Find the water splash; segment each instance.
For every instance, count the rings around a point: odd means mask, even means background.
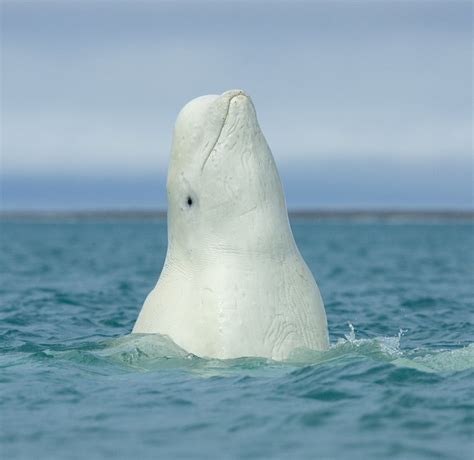
[[[300,365],[309,364],[318,364],[344,362],[348,359],[359,357],[369,358],[375,361],[389,363],[395,366],[415,369],[422,372],[448,372],[468,370],[474,368],[474,344],[454,350],[436,350],[419,348],[415,350],[401,350],[401,339],[408,331],[401,328],[396,336],[384,336],[372,338],[357,338],[355,326],[348,321],[349,331],[330,346],[329,350],[322,352],[301,349],[293,353],[287,362]]]
[[[400,329],[397,336],[389,337],[376,337],[372,339],[356,339],[356,331],[354,325],[350,322],[348,322],[349,332],[344,335],[345,338],[339,338],[335,345],[332,345],[332,348],[343,347],[349,344],[356,348],[368,345],[373,345],[379,348],[386,356],[398,356],[402,354],[400,347],[400,343],[402,336],[408,331]]]

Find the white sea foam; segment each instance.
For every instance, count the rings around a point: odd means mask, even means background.
[[[406,331],[400,330],[396,336],[368,338],[357,338],[354,326],[349,322],[349,331],[344,337],[340,338],[325,352],[301,349],[293,353],[290,358],[283,363],[272,363],[278,365],[302,366],[345,363],[349,360],[359,357],[364,357],[376,361],[388,363],[398,367],[412,368],[424,372],[446,372],[461,371],[474,368],[474,343],[462,348],[451,350],[436,350],[430,349],[402,350],[400,346],[401,339]],[[102,360],[136,369],[151,369],[162,365],[177,367],[187,367],[196,365],[196,361],[201,361],[202,366],[222,369],[239,363],[248,368],[250,361],[255,361],[255,366],[249,367],[265,367],[273,362],[269,360],[256,358],[242,358],[242,360],[230,360],[224,361],[212,359],[201,359],[189,353],[175,344],[169,337],[156,334],[132,334],[105,342],[105,346],[92,351],[93,355]]]
[[[331,347],[333,350],[346,349],[348,344],[356,348],[371,348],[375,350],[378,348],[393,365],[412,368],[426,372],[438,372],[461,371],[474,368],[474,342],[463,348],[451,350],[424,350],[422,349],[401,351],[400,346],[401,339],[407,331],[400,329],[398,336],[388,337],[378,337],[371,339],[357,339],[354,326],[349,322],[349,332],[345,334],[345,338],[341,338]]]

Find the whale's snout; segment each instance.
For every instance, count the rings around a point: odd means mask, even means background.
[[[228,120],[233,118],[240,117],[254,119],[256,114],[254,108],[253,103],[249,95],[244,91],[240,89],[233,89],[225,92],[219,97],[220,101],[226,101],[224,102],[227,107],[226,114],[222,125],[224,126]]]
[[[174,132],[172,150],[172,160],[170,164],[170,171],[182,169],[182,165],[196,163],[195,158],[201,159],[199,172],[202,173],[210,157],[228,141],[235,142],[232,138],[236,133],[245,131],[254,132],[257,125],[255,110],[251,99],[246,92],[241,89],[234,89],[225,92],[220,95],[207,95],[194,99],[184,106],[177,118]],[[169,174],[169,178],[173,179],[176,174]]]
[[[220,96],[223,97],[224,97],[230,100],[231,99],[235,97],[240,96],[249,97],[245,92],[244,90],[238,89],[232,89],[234,90],[229,90],[225,92]]]
[[[238,89],[234,89],[225,92],[218,97],[213,103],[209,113],[220,113],[214,126],[218,126],[217,135],[215,139],[204,158],[201,168],[202,172],[209,159],[218,148],[220,144],[236,130],[238,124],[236,120],[240,119],[242,125],[246,125],[245,120],[251,120],[256,125],[255,111],[250,97],[242,90]]]
[[[230,90],[225,92],[219,97],[220,103],[224,103],[227,107],[227,113],[225,119],[229,113],[231,106],[231,102],[235,107],[239,102],[241,103],[253,105],[250,96],[244,91],[240,89]]]

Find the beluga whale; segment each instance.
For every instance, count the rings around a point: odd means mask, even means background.
[[[254,106],[249,96],[243,90],[231,90],[219,95],[206,95],[192,100],[179,112],[174,129],[167,181],[168,205],[168,248],[163,268],[157,284],[147,297],[133,329],[132,333],[156,333],[167,336],[183,349],[200,357],[227,359],[243,357],[261,357],[284,361],[297,349],[325,350],[329,345],[326,315],[320,292],[313,276],[297,248],[290,225],[282,186],[273,156],[258,123]]]

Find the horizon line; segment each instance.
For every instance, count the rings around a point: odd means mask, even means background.
[[[425,219],[474,220],[474,209],[452,209],[440,208],[436,209],[412,208],[346,208],[295,208],[287,210],[290,218],[325,219],[343,218],[350,219],[362,219],[366,218],[387,219],[406,218]],[[66,218],[90,220],[100,218],[129,219],[162,219],[167,217],[167,209],[80,209],[76,210],[64,209],[37,209],[31,210],[13,209],[11,210],[0,210],[0,220],[17,219],[49,219]]]

